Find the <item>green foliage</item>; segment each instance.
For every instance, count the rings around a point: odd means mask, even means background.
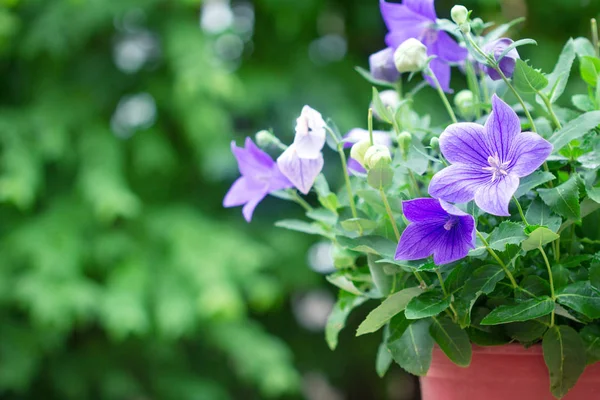
[[[430,329],[430,333],[432,337],[446,355],[456,364],[463,367],[468,367],[471,361],[472,347],[469,338],[465,330],[461,329],[461,327],[449,318],[444,317],[442,318],[433,318]]]
[[[538,192],[543,201],[555,212],[560,215],[567,218],[579,219],[581,215],[579,201],[579,184],[576,174],[569,179],[569,180],[554,188],[550,189],[539,189]]]
[[[524,61],[517,59],[513,78],[515,86],[517,89],[524,93],[535,93],[540,91],[548,86],[548,79],[540,72],[532,68]]]
[[[531,320],[551,313],[554,309],[554,301],[550,298],[545,296],[524,301],[515,305],[503,305],[496,308],[482,320],[481,325],[494,325],[514,322]]]
[[[418,288],[407,288],[391,295],[384,300],[378,307],[371,311],[364,321],[359,326],[356,333],[357,336],[377,331],[393,317],[404,310],[411,299],[420,294],[422,290]]]
[[[429,333],[429,329],[431,322],[427,319],[422,319],[414,322],[410,324],[399,338],[388,342],[388,348],[393,358],[403,369],[412,374],[419,376],[425,375],[429,369],[431,363],[434,341]]]
[[[551,389],[552,393],[558,398],[562,397],[573,387],[584,370],[586,363],[586,355],[583,341],[573,328],[566,326],[554,326],[548,330],[544,337],[542,342],[544,355],[544,359],[550,373]]]

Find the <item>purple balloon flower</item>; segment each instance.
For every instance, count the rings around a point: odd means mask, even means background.
[[[459,63],[467,57],[468,51],[455,42],[446,32],[436,29],[435,24],[437,18],[434,5],[434,0],[403,0],[402,4],[391,3],[381,0],[380,5],[382,16],[389,31],[386,37],[386,44],[390,47],[396,49],[405,41],[410,38],[415,38],[422,42],[427,48],[427,54],[438,56],[430,62],[430,68],[440,83],[443,90],[449,92],[451,71],[449,63]],[[426,80],[435,87],[431,77],[425,76]]]
[[[385,49],[373,54],[369,57],[370,71],[373,78],[383,81],[393,83],[399,79],[400,74],[395,65],[394,58],[394,49],[389,47]]]
[[[398,245],[395,256],[395,260],[416,260],[426,258],[433,254],[434,263],[438,265],[447,264],[466,257],[470,249],[475,248],[475,221],[472,216],[463,212],[454,206],[441,200],[426,198],[420,198],[403,202],[403,214],[410,223],[403,232]]]
[[[542,165],[552,151],[553,146],[537,134],[530,132],[521,133],[520,120],[510,106],[494,95],[492,99],[492,112],[484,126],[473,123],[459,123],[450,125],[440,136],[440,148],[443,155],[452,165],[437,173],[430,182],[429,193],[433,197],[456,203],[467,202],[474,199],[477,205],[485,212],[500,216],[509,216],[508,207],[510,201],[519,186],[520,178],[529,175]]]
[[[247,222],[250,222],[255,208],[268,194],[275,191],[293,187],[292,183],[282,174],[277,165],[269,155],[257,147],[250,138],[246,138],[245,144],[245,148],[236,147],[235,141],[231,143],[231,149],[237,161],[239,170],[242,176],[235,181],[224,198],[223,207],[234,207],[244,205],[243,210],[243,215]]]
[[[350,148],[354,144],[361,140],[369,138],[369,131],[361,128],[354,128],[347,133],[344,137],[345,141],[344,148]],[[373,131],[373,138],[374,144],[384,145],[391,149],[392,146],[392,140],[389,133],[384,131]],[[366,174],[367,172],[365,168],[356,160],[350,157],[348,160],[348,169],[350,174]]]
[[[504,75],[509,78],[513,75],[516,63],[516,60],[520,58],[518,51],[516,49],[512,49],[499,61],[499,66]],[[513,40],[506,38],[502,38],[486,44],[482,49],[486,54],[493,54],[494,59],[498,60],[500,56],[505,50],[508,47],[513,43]],[[500,80],[502,79],[499,73],[492,67],[481,65],[492,80]]]

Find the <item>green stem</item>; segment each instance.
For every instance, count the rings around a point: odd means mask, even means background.
[[[412,171],[413,170],[408,169],[408,170],[409,179],[411,180],[411,184],[413,187],[414,195],[415,197],[419,197],[420,193],[418,183]]]
[[[444,104],[447,111],[453,123],[457,123],[458,121],[454,112],[437,78],[433,72],[427,66],[427,75],[431,77],[434,82],[439,95]]]
[[[475,104],[476,108],[476,117],[477,119],[481,117],[481,107],[482,109],[481,101],[481,97],[478,80],[475,71],[471,62],[469,60],[464,64],[466,65],[467,81],[469,88],[474,95],[476,102]]]
[[[538,246],[541,253],[547,268],[547,271],[549,276],[549,280],[551,292],[551,297],[554,302],[556,299],[554,285],[552,272],[550,264],[547,256],[542,246]],[[554,326],[554,321],[555,317],[554,315],[554,311],[553,309],[551,316],[551,327]]]
[[[294,202],[295,202],[301,206],[308,212],[313,211],[313,207],[308,203],[300,196],[296,190],[288,190],[288,192],[292,197]]]
[[[394,217],[388,200],[384,190],[380,187],[379,191],[387,213],[389,219],[392,225],[396,238],[397,241],[401,240],[400,239],[400,233],[398,229],[397,224]]]
[[[371,146],[375,145],[374,144],[373,129],[373,112],[372,108],[369,108],[368,113],[368,129]]]
[[[504,263],[496,253],[489,245],[487,241],[479,231],[476,231],[478,237],[480,238],[487,250],[490,254],[498,263],[504,271],[507,276],[511,282],[513,289],[517,289],[519,287],[518,286],[512,274]]]
[[[486,81],[486,75],[483,69],[480,73],[480,83],[483,94],[483,99],[486,104],[490,102],[490,99],[487,85],[485,81]]]
[[[531,128],[533,132],[537,132],[533,119],[523,100],[517,91],[504,74],[499,66],[496,66],[495,69],[499,74],[508,87],[509,87],[521,105],[526,116],[529,121]]]
[[[514,195],[513,198],[516,204],[520,215],[522,220],[526,226],[529,226],[529,224],[527,221],[522,208],[518,200]]]
[[[591,28],[592,42],[594,46],[594,49],[596,57],[600,57],[600,46],[598,36],[598,27],[597,22],[595,18],[592,18],[590,22],[591,22]]]
[[[562,129],[562,126],[560,122],[553,109],[552,104],[546,95],[538,91],[537,92],[537,93],[543,101],[549,113],[553,123],[557,129]]]
[[[448,293],[445,287],[444,283],[443,278],[439,269],[435,269],[436,274],[438,278],[442,291],[443,292],[445,297],[448,297]],[[458,315],[454,307],[451,302],[449,307],[451,310],[453,315],[453,319],[455,322],[458,318]]]
[[[342,146],[338,145],[338,152],[340,156],[345,182],[347,193],[349,198],[349,202],[353,218],[358,218],[358,214],[357,214],[355,202],[350,180],[348,170],[345,153]],[[362,229],[360,229],[360,233],[362,236]]]

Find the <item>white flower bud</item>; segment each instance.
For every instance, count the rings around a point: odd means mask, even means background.
[[[471,27],[470,23],[466,22],[464,23],[459,25],[460,30],[465,34],[466,34],[470,33],[471,29]]]
[[[476,35],[480,35],[483,31],[485,27],[485,25],[482,19],[480,18],[476,18],[471,21],[471,27],[474,32]]]
[[[353,145],[350,152],[350,156],[364,167],[365,165],[365,155],[367,151],[371,146],[370,139],[363,139]]]
[[[257,132],[255,136],[256,142],[259,147],[264,148],[265,148],[271,145],[275,140],[276,139],[272,133],[266,130],[262,130],[258,132]]]
[[[369,148],[365,154],[364,158],[366,166],[369,168],[373,168],[382,161],[388,164],[392,162],[391,154],[387,146],[379,145],[374,145]]]
[[[467,22],[469,12],[468,12],[467,8],[461,5],[455,5],[451,10],[451,17],[454,22],[458,25],[465,24],[463,23]]]
[[[418,40],[414,38],[410,38],[403,42],[397,49],[394,54],[394,60],[397,70],[402,73],[409,72],[417,72],[422,70],[426,65],[428,59],[426,46]]]
[[[466,90],[462,90],[456,94],[454,98],[454,102],[460,113],[464,117],[468,119],[472,118],[475,114],[475,98],[473,92]]]
[[[439,143],[439,138],[437,137],[432,137],[430,141],[430,146],[433,150],[438,151],[439,151],[440,146]]]

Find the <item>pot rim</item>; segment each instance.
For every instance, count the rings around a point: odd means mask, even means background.
[[[482,354],[508,355],[525,356],[538,356],[543,355],[543,350],[541,344],[537,343],[527,348],[525,348],[522,344],[516,343],[509,343],[504,345],[492,346],[479,346],[475,344],[472,344],[472,349],[473,353]]]

